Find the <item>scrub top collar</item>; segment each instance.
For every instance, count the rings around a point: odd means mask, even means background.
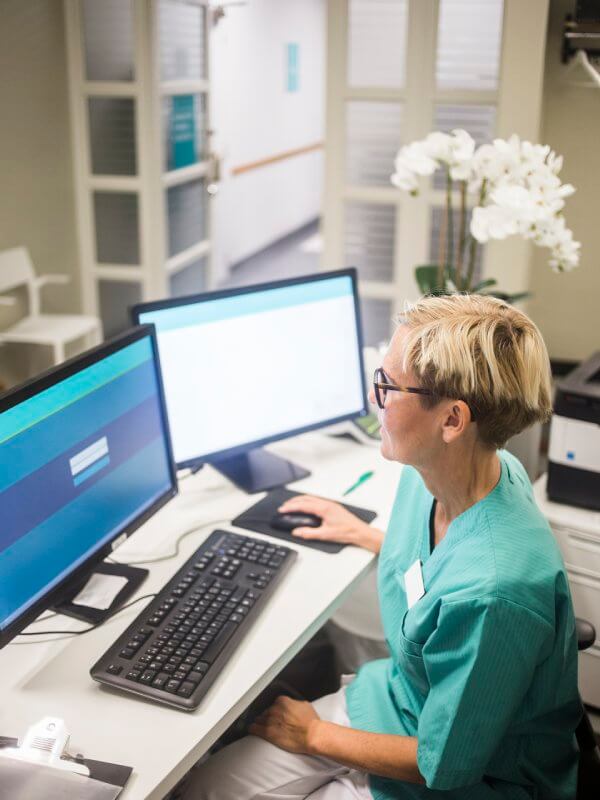
[[[484,497],[472,505],[451,521],[444,537],[431,551],[430,546],[430,521],[435,500],[434,496],[426,489],[427,494],[431,501],[426,504],[426,514],[422,531],[421,551],[423,564],[427,566],[428,573],[443,559],[447,551],[469,536],[479,534],[484,529],[488,528],[486,509],[490,502],[505,490],[507,482],[514,483],[508,464],[499,451],[498,456],[500,461],[501,469],[498,481],[492,490]]]

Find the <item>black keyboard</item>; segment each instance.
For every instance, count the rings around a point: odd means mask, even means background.
[[[226,531],[215,530],[93,667],[90,673],[95,680],[183,710],[193,710],[197,706],[259,614],[278,583],[296,558],[297,553],[289,548]]]

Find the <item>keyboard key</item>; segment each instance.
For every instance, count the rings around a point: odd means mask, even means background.
[[[109,664],[106,670],[109,674],[119,675],[122,671],[123,667],[119,665],[115,664]]]
[[[139,677],[139,682],[143,684],[150,684],[154,678],[157,673],[153,670],[147,670]]]
[[[137,651],[132,648],[126,647],[119,653],[120,657],[126,659],[132,659],[136,652]]]
[[[180,681],[173,679],[169,679],[166,683],[164,688],[167,692],[173,693],[177,692],[180,684]]]
[[[223,629],[209,647],[204,654],[204,660],[210,664],[216,659],[221,651],[225,646],[237,628],[235,624],[228,622]]]
[[[134,681],[138,681],[138,680],[142,673],[138,670],[131,670],[131,671],[127,673],[126,678],[129,680]]]
[[[192,682],[187,681],[182,683],[180,688],[178,689],[177,694],[181,696],[186,698],[191,696],[196,687]]]
[[[152,682],[152,686],[156,688],[162,689],[165,685],[169,677],[167,673],[161,672],[156,676]]]

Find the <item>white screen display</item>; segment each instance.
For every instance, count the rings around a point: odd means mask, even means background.
[[[346,274],[329,278],[231,295],[139,313],[139,323],[155,323],[175,460],[180,464],[273,437],[281,437],[293,431],[359,413],[363,410],[363,390],[359,345],[352,278]]]

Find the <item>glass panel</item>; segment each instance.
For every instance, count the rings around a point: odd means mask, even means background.
[[[207,227],[206,222],[206,192],[203,180],[196,180],[169,188],[167,192],[168,232],[169,243],[168,250],[169,257],[174,255],[205,239]]]
[[[170,277],[170,297],[176,297],[200,293],[207,289],[207,258],[201,258],[191,263],[190,265]]]
[[[431,220],[429,258],[431,263],[438,263],[440,255],[439,245],[439,239],[444,207],[432,207]],[[457,208],[453,208],[453,248],[455,255],[458,251],[460,230],[459,232],[460,216],[460,212]],[[478,244],[476,254],[474,279],[479,280],[482,268],[483,247]],[[463,256],[463,263],[461,275],[465,276],[467,269],[467,262],[469,255],[468,249]],[[466,233],[468,238],[471,214],[471,210],[467,210]],[[457,261],[456,255],[454,261],[455,265]],[[445,246],[447,248],[447,239]]]
[[[135,107],[133,99],[124,99],[101,97],[91,97],[88,101],[92,170],[93,174],[116,175],[136,175],[135,125]]]
[[[131,283],[101,280],[98,286],[100,312],[105,338],[118,334],[130,327],[132,323],[129,314],[129,307],[141,301],[141,285],[137,283]]]
[[[159,27],[161,80],[200,79],[206,76],[206,57],[204,45],[205,25],[205,9],[186,0],[161,0],[159,6]]]
[[[383,343],[389,343],[393,329],[392,320],[392,305],[391,301],[386,300],[361,297],[360,301],[362,322],[364,341],[364,346],[373,346],[378,347]],[[367,376],[370,380],[372,376]]]
[[[354,202],[347,202],[345,210],[345,263],[349,266],[357,266],[362,280],[391,282],[393,277],[396,206]]]
[[[134,193],[97,192],[93,193],[96,240],[96,259],[98,263],[139,265],[138,196]]]
[[[401,120],[402,106],[397,103],[358,101],[351,101],[346,104],[346,175],[348,183],[353,184],[389,185],[395,157],[400,143]]]
[[[133,17],[132,0],[83,0],[82,9],[83,39],[87,81],[130,81],[134,79]]]
[[[164,97],[162,105],[164,153],[164,169],[168,171],[187,166],[203,160],[206,156],[206,95],[183,95]]]
[[[348,84],[352,87],[379,87],[402,88],[405,82],[406,39],[407,30],[408,6],[406,0],[350,0],[349,5],[348,62]]]
[[[436,70],[437,86],[442,89],[493,90],[497,88],[499,70],[502,34],[503,0],[440,0]]]
[[[496,107],[487,105],[459,105],[441,104],[435,106],[434,115],[434,130],[449,132],[457,128],[466,130],[474,139],[476,146],[489,142],[494,138],[496,117]],[[434,188],[439,189],[445,189],[445,173],[440,170],[434,174]]]

